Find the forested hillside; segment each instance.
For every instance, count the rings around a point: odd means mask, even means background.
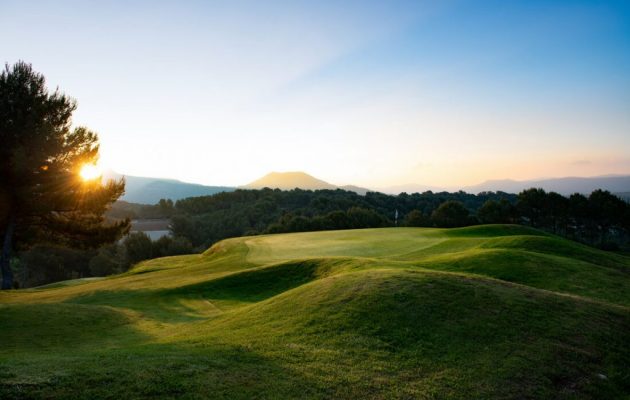
[[[287,191],[264,189],[260,190],[238,190],[234,192],[184,199],[175,202],[175,214],[172,220],[173,235],[186,237],[196,246],[206,247],[224,238],[265,233],[327,230],[395,226],[398,214],[398,225],[424,226],[447,225],[431,221],[429,217],[443,204],[448,201],[457,202],[459,214],[453,226],[462,226],[476,223],[471,217],[487,200],[502,201],[512,204],[516,201],[517,195],[500,192],[475,195],[463,192],[450,193],[446,192],[438,193],[429,192],[409,194],[403,193],[396,196],[370,192],[363,196],[345,190],[318,190],[314,191],[297,189]]]
[[[368,193],[364,196],[341,190],[325,190],[311,191],[295,189],[290,191],[270,190],[245,190],[180,200],[175,203],[172,220],[172,234],[186,238],[195,246],[204,248],[224,238],[255,234],[383,227],[390,226],[457,227],[486,223],[514,223],[532,226],[581,242],[607,249],[616,249],[627,246],[630,221],[630,207],[628,203],[606,191],[596,190],[588,196],[577,194],[566,197],[557,193],[531,188],[517,195],[501,192],[483,192],[476,195],[463,192],[418,193],[393,196],[380,193]]]

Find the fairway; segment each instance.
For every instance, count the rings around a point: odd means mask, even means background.
[[[459,229],[389,228],[253,236],[223,240],[202,254],[162,258],[140,263],[127,273],[106,278],[68,281],[34,289],[0,292],[0,399],[75,398],[136,398],[235,399],[266,398],[573,399],[627,398],[630,394],[630,257],[605,252],[525,227],[513,225],[486,225]]]

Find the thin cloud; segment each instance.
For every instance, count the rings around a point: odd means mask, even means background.
[[[579,160],[575,160],[571,162],[571,165],[578,166],[582,166],[591,165],[592,163],[592,161],[591,160],[581,159]]]

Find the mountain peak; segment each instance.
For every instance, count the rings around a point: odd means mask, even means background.
[[[271,172],[264,176],[242,187],[253,189],[258,189],[266,187],[274,189],[289,190],[296,188],[308,190],[329,189],[336,189],[336,186],[322,180],[316,178],[304,172],[298,171],[292,171],[288,172]]]
[[[288,172],[270,172],[261,178],[241,187],[251,189],[259,189],[267,187],[273,189],[277,188],[283,190],[291,190],[297,188],[305,190],[314,190],[331,189],[329,190],[341,189],[355,192],[359,194],[364,195],[370,190],[353,185],[337,186],[314,177],[311,175],[301,171],[290,171]]]

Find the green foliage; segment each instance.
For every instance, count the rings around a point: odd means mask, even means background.
[[[521,216],[523,216],[532,226],[537,227],[543,225],[548,214],[547,199],[546,193],[543,189],[531,188],[520,193],[518,197],[517,208]]]
[[[407,214],[403,222],[403,225],[409,227],[428,227],[432,226],[432,222],[430,217],[424,214],[419,210],[413,210]]]
[[[628,204],[616,196],[607,191],[596,190],[589,196],[588,200],[590,215],[598,224],[602,241],[605,240],[607,234],[611,227],[615,226],[624,227],[630,227],[628,216]]]
[[[104,224],[103,212],[124,192],[124,181],[116,182],[111,181],[103,186],[98,182],[83,182],[79,176],[80,169],[87,163],[94,163],[98,158],[99,147],[97,134],[83,127],[71,129],[71,117],[76,108],[76,102],[57,90],[51,93],[47,89],[43,75],[33,71],[31,65],[19,61],[10,68],[8,64],[0,74],[0,169],[0,228],[4,244],[0,262],[2,268],[4,289],[11,287],[12,274],[8,267],[11,250],[15,247],[24,248],[37,243],[67,244],[79,247],[94,247],[114,241],[128,230],[130,224],[125,220],[108,225]]]
[[[132,233],[121,242],[103,246],[96,250],[90,249],[79,249],[60,246],[50,246],[38,245],[28,250],[19,253],[13,268],[16,274],[16,284],[23,288],[34,287],[70,279],[100,277],[126,272],[131,267],[141,261],[152,258],[189,254],[193,252],[192,246],[186,238],[165,236],[153,242],[143,233]]]
[[[125,262],[124,253],[121,246],[116,244],[112,245],[104,246],[98,250],[98,252],[89,262],[89,268],[92,276],[100,277],[114,274],[124,272],[128,266]]]
[[[90,276],[90,272],[87,267],[90,262],[90,258],[94,255],[95,251],[91,250],[81,250],[58,246],[41,245],[37,245],[22,254],[19,259],[20,260],[17,279],[21,287],[29,287],[36,286],[51,282]]]
[[[125,256],[127,264],[132,265],[144,260],[151,259],[153,252],[153,245],[151,239],[143,232],[131,232],[123,241],[123,246],[125,250]]]
[[[180,200],[175,203],[175,214],[172,218],[172,230],[174,235],[188,238],[195,247],[204,248],[222,239],[250,234],[343,229],[394,226],[393,218],[396,210],[402,215],[406,215],[415,210],[429,216],[439,205],[448,200],[456,200],[462,202],[469,209],[476,210],[488,199],[515,201],[517,196],[504,193],[483,193],[475,195],[462,192],[450,193],[434,193],[430,192],[410,194],[404,193],[397,196],[386,195],[381,193],[368,193],[364,196],[351,192],[340,190],[319,190],[313,191],[296,189],[288,191],[264,189],[262,190],[237,190],[232,192]]]
[[[331,231],[236,238],[217,243],[205,253],[144,261],[126,273],[105,279],[66,282],[48,288],[0,293],[1,371],[0,398],[437,398],[452,399],[493,398],[580,399],[625,398],[630,391],[627,378],[630,332],[628,257],[601,251],[530,228],[513,225],[488,225],[453,229],[393,228]]]
[[[177,255],[189,254],[193,252],[192,245],[188,239],[181,237],[176,237],[164,236],[152,243],[152,258]]]
[[[526,224],[583,242],[600,246],[610,242],[624,246],[628,244],[630,205],[607,192],[598,191],[591,195],[592,199],[577,194],[567,198],[553,192],[548,193],[541,189],[530,189],[522,192],[518,196],[500,192],[474,195],[462,192],[444,193],[401,194],[394,196],[377,193],[369,193],[364,196],[341,190],[322,190],[312,191],[296,189],[289,191],[264,189],[260,190],[238,190],[234,192],[180,200],[176,204],[171,226],[174,235],[187,238],[195,248],[202,249],[224,238],[255,234],[384,227],[394,225],[393,217],[397,209],[403,217],[402,226],[422,226],[451,227],[473,225],[479,223],[517,223]]]
[[[334,211],[321,216],[317,216],[309,218],[300,215],[286,214],[281,217],[278,222],[269,226],[266,231],[268,233],[275,233],[298,232],[328,230],[351,229],[356,229],[388,226],[390,223],[386,218],[372,210],[365,209],[358,207],[353,207],[345,212],[341,211]]]
[[[486,224],[509,223],[514,223],[516,219],[516,211],[514,205],[505,199],[501,199],[500,201],[492,200],[488,200],[481,206],[477,212],[477,217],[481,223]]]
[[[553,192],[548,193],[541,189],[529,189],[519,194],[516,208],[522,217],[524,223],[583,242],[613,249],[618,247],[620,243],[626,244],[630,230],[630,205],[618,197],[607,191],[595,190],[588,198],[580,194],[574,194],[567,198]]]
[[[443,203],[431,214],[431,218],[437,226],[444,227],[457,227],[469,225],[469,212],[461,202],[460,202],[450,200]]]

